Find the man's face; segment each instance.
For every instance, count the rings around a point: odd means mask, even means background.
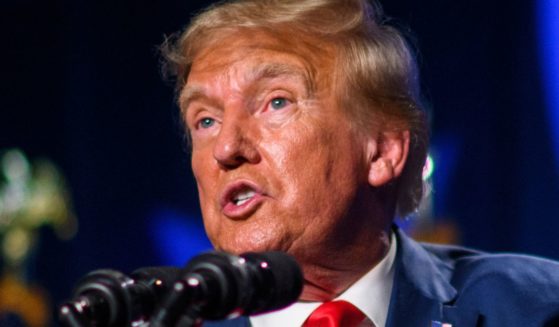
[[[217,249],[235,253],[250,251],[283,250],[300,258],[327,253],[328,249],[351,241],[355,233],[370,219],[362,206],[362,195],[371,191],[367,181],[366,141],[350,128],[349,115],[337,103],[332,81],[332,53],[322,52],[294,45],[264,33],[249,35],[237,34],[196,56],[185,87],[180,95],[181,108],[192,139],[192,168],[197,182],[203,218],[208,236]]]

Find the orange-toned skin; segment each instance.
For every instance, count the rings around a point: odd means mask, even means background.
[[[294,255],[304,270],[305,285],[301,300],[322,301],[333,298],[348,287],[382,258],[389,244],[388,230],[391,220],[384,205],[378,200],[376,189],[396,178],[401,172],[406,158],[409,139],[409,132],[386,132],[377,128],[365,133],[358,133],[351,125],[347,108],[340,108],[335,91],[333,51],[318,53],[314,49],[290,43],[286,39],[261,32],[240,32],[197,54],[180,98],[181,109],[192,139],[192,167],[197,183],[206,232],[216,249],[237,253],[252,251],[281,250]],[[243,205],[236,206],[228,200],[239,190],[252,189],[256,194]]]

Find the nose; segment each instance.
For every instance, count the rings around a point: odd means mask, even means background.
[[[259,162],[261,158],[257,148],[255,128],[250,123],[250,118],[236,117],[230,115],[224,117],[221,127],[214,146],[213,153],[215,159],[220,166],[225,169],[233,169],[243,164],[248,163],[254,164]]]

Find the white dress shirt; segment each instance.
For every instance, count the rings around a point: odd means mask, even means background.
[[[375,266],[339,296],[334,300],[344,300],[351,303],[361,310],[376,327],[385,327],[394,277],[394,262],[396,255],[397,247],[394,235],[391,235],[391,244],[388,252],[384,258]],[[292,305],[284,309],[250,317],[250,322],[253,327],[291,327],[301,326],[308,317],[321,303],[319,302],[297,302]]]

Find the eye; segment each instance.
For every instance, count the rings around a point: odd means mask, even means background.
[[[279,110],[282,109],[289,104],[289,102],[286,98],[278,97],[273,99],[272,99],[270,103],[270,107],[275,110]]]
[[[197,127],[204,129],[210,128],[211,127],[215,124],[215,120],[212,118],[207,117],[200,119],[197,125]]]

